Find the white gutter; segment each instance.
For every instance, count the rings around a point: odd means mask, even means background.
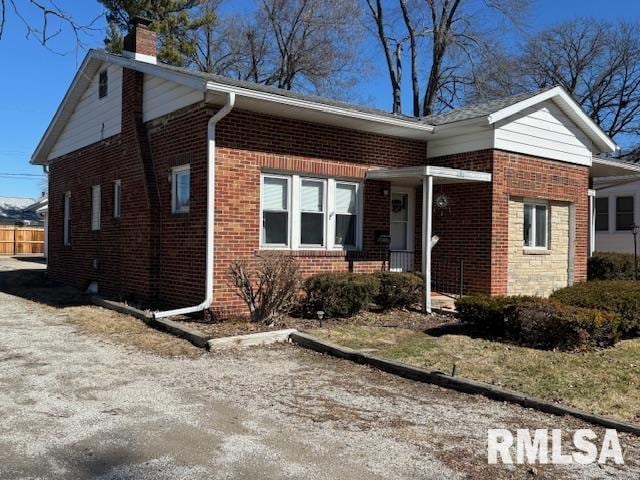
[[[211,306],[213,298],[214,251],[215,189],[215,131],[217,123],[222,119],[233,109],[235,102],[235,92],[229,92],[225,104],[215,115],[211,117],[208,123],[208,143],[207,160],[208,166],[207,189],[207,203],[206,254],[205,298],[203,302],[194,306],[165,311],[160,311],[153,314],[154,318],[164,318],[172,316],[189,314],[202,311],[207,309]]]

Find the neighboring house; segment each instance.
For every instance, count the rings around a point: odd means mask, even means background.
[[[155,307],[185,307],[158,316],[211,308],[222,316],[237,313],[242,305],[228,279],[230,262],[273,251],[297,257],[304,275],[327,271],[372,271],[388,268],[426,272],[425,307],[430,309],[430,285],[464,284],[465,290],[498,294],[549,294],[553,289],[585,280],[590,228],[590,176],[628,174],[624,167],[591,158],[597,153],[614,151],[616,146],[562,89],[556,88],[494,101],[432,117],[416,119],[156,63],[155,34],[140,23],[128,37],[122,57],[90,50],[32,158],[32,163],[50,166],[49,276],[85,289],[93,281],[101,294],[121,297]]]
[[[630,164],[627,169],[635,171],[635,175],[631,175],[619,177],[605,177],[597,179],[592,186],[596,189],[595,208],[595,250],[605,252],[611,252],[634,253],[633,227],[640,224],[640,164]]]
[[[41,211],[39,213],[37,203],[39,199],[19,197],[10,197],[0,196],[0,225],[38,226],[44,225],[44,218]]]

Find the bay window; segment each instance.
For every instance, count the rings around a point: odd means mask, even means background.
[[[264,248],[309,249],[357,249],[360,245],[362,215],[360,195],[361,187],[359,183],[337,180],[330,178],[312,178],[296,175],[263,174],[261,178],[261,244]]]

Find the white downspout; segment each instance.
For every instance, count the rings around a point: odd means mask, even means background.
[[[165,311],[160,311],[153,314],[154,318],[164,318],[172,316],[189,314],[205,310],[211,306],[213,298],[214,251],[215,189],[215,131],[217,123],[222,119],[233,109],[235,102],[235,92],[229,92],[226,103],[215,115],[211,117],[208,123],[208,139],[207,162],[208,166],[207,189],[207,216],[206,239],[206,267],[205,290],[205,297],[203,302],[195,306]]]

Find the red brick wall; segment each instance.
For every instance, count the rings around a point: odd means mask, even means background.
[[[123,77],[123,93],[122,133],[57,159],[50,165],[49,204],[49,248],[48,271],[51,278],[85,289],[91,281],[98,281],[100,290],[111,295],[145,303],[152,302],[151,273],[151,219],[145,167],[138,137],[141,112],[140,94],[142,86],[142,75],[125,70]],[[101,230],[96,232],[91,231],[91,187],[96,184],[101,184],[102,209]],[[71,191],[71,246],[63,246],[63,196],[66,191]],[[117,179],[122,179],[122,214],[120,219],[113,219],[113,181]],[[94,269],[93,260],[98,259],[98,270]]]
[[[510,196],[517,196],[569,202],[576,205],[576,233],[574,281],[586,281],[588,218],[588,168],[545,159],[496,150],[474,152],[429,159],[430,164],[487,172],[493,175],[491,184],[452,185],[434,188],[434,196],[441,192],[450,199],[450,207],[444,210],[434,209],[434,234],[440,235],[440,242],[434,247],[432,261],[434,278],[455,286],[459,280],[459,260],[464,257],[464,278],[465,290],[505,295],[507,289],[508,257],[508,200]]]

